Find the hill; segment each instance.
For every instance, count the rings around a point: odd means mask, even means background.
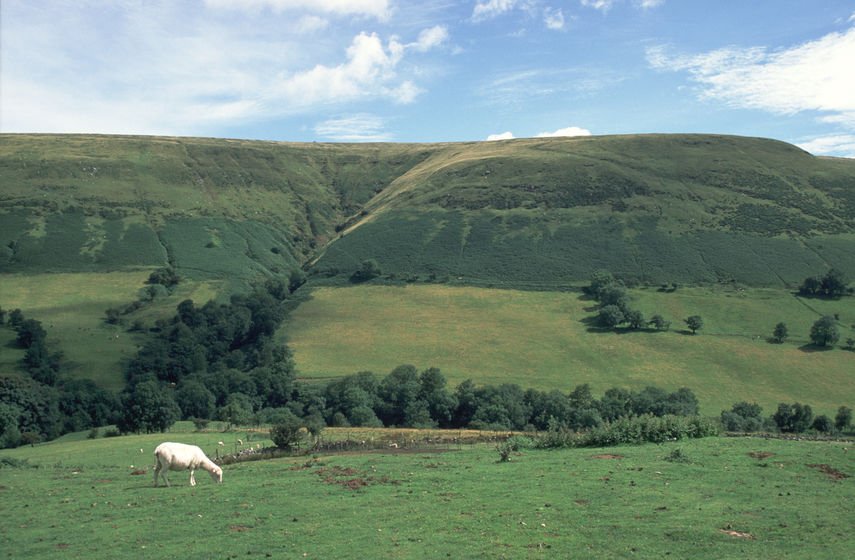
[[[537,139],[496,142],[432,144],[302,144],[218,139],[0,134],[0,272],[115,271],[172,264],[184,277],[227,280],[235,290],[253,278],[282,274],[310,262],[319,275],[347,277],[364,259],[376,259],[384,272],[404,279],[437,278],[520,287],[554,287],[588,278],[593,270],[606,268],[625,278],[647,283],[674,281],[689,283],[736,281],[752,285],[789,286],[831,265],[855,275],[855,161],[814,157],[788,144],[764,139],[706,135],[657,135]]]
[[[122,388],[124,368],[160,319],[172,317],[180,301],[222,299],[268,277],[284,278],[300,267],[310,276],[305,295],[315,287],[350,285],[349,278],[364,260],[376,259],[385,283],[444,282],[486,287],[561,290],[582,284],[597,269],[607,269],[631,284],[722,284],[791,289],[805,278],[835,267],[855,277],[855,160],[817,158],[788,144],[764,139],[708,135],[657,135],[530,139],[496,142],[423,144],[308,144],[199,138],[3,134],[0,143],[0,308],[22,308],[27,317],[43,322],[51,346],[63,352],[69,375],[96,379],[103,387]],[[363,354],[331,353],[338,361],[329,368],[304,351],[296,356],[309,377],[337,376],[372,367],[380,375],[401,361],[441,367],[454,379],[473,376],[477,382],[512,381],[531,386],[560,387],[558,370],[542,360],[523,378],[501,368],[490,371],[463,361],[448,363],[448,348],[436,346],[430,355],[411,352],[390,337],[384,359],[362,364]],[[705,374],[692,364],[705,359],[742,375],[745,362],[728,362],[731,349],[707,347],[702,357],[686,358],[664,385],[693,386],[693,376]],[[17,373],[22,356],[9,329],[0,329],[2,373]],[[172,266],[183,281],[170,294],[145,285],[151,271]],[[609,375],[609,363],[582,359],[583,381],[599,379],[603,387],[628,379]],[[720,332],[767,336],[770,328],[740,314]],[[305,336],[331,328],[308,319],[278,334],[305,346]],[[791,371],[780,384],[790,401],[803,398],[800,389],[812,382]],[[622,337],[614,349],[619,363],[632,361],[632,337]],[[765,355],[748,369],[775,371],[781,355]],[[127,309],[116,324],[104,322],[106,309]],[[792,325],[811,322],[817,313],[806,308],[805,315],[792,314]],[[487,314],[502,297],[485,294],[482,299]],[[845,307],[839,324],[845,331],[852,323]],[[331,298],[343,305],[359,291]],[[423,302],[441,309],[448,297]],[[756,398],[778,399],[780,391],[768,391]],[[710,310],[722,308],[714,297],[704,305]],[[392,311],[377,302],[378,318]],[[833,372],[842,357],[833,353]],[[592,355],[580,345],[579,356]]]

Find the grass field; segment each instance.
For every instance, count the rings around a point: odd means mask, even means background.
[[[486,384],[513,382],[525,387],[569,391],[580,383],[589,383],[596,395],[614,386],[639,389],[651,384],[672,390],[687,386],[697,393],[704,413],[716,414],[739,400],[757,401],[770,414],[780,401],[811,403],[815,411],[833,415],[838,406],[855,403],[855,386],[851,379],[855,354],[843,350],[813,351],[807,345],[810,326],[822,314],[839,313],[843,340],[855,334],[847,326],[855,323],[855,301],[851,298],[830,302],[797,299],[785,291],[689,288],[666,294],[651,290],[634,290],[635,305],[649,317],[657,311],[673,322],[670,332],[592,332],[583,319],[592,315],[592,302],[581,299],[579,293],[533,292],[438,286],[316,288],[311,299],[296,310],[285,329],[301,375],[307,378],[328,378],[369,370],[383,376],[399,364],[411,363],[420,368],[439,367],[453,386],[467,378]],[[778,321],[786,322],[793,338],[781,346],[766,341]],[[688,335],[681,320],[692,314],[700,314],[706,323],[698,335]]]
[[[219,438],[229,445],[242,434],[176,432],[91,440],[71,436],[47,444],[0,452],[0,461],[27,460],[26,466],[0,468],[0,493],[4,509],[0,521],[0,556],[7,558],[159,558],[195,556],[225,558],[667,558],[845,558],[855,545],[852,529],[855,459],[847,450],[852,443],[779,441],[748,438],[711,438],[659,445],[551,451],[522,450],[504,464],[490,445],[297,457],[226,465],[223,485],[216,485],[202,472],[196,487],[188,486],[186,473],[173,473],[171,488],[152,488],[151,451],[163,439],[199,444],[212,453]],[[665,460],[678,448],[687,463]]]
[[[47,334],[47,342],[51,351],[61,351],[73,377],[92,379],[105,388],[118,390],[124,387],[123,362],[136,354],[138,342],[132,333],[128,333],[125,326],[107,324],[104,320],[106,309],[113,307],[120,308],[135,300],[151,271],[144,270],[135,272],[50,274],[32,275],[7,274],[0,285],[0,307],[7,310],[20,308],[26,318],[40,321]],[[179,286],[175,293],[134,315],[152,325],[155,318],[167,314],[171,316],[179,302],[189,297],[197,301],[206,301],[216,294],[213,283],[186,283]],[[15,338],[10,329],[0,329],[0,365],[7,371],[14,371],[24,352],[8,346]]]

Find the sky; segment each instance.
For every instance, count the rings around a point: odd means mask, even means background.
[[[93,133],[220,137],[283,141],[354,142],[421,142],[476,141],[526,137],[655,133],[711,133],[774,138],[793,143],[815,154],[855,158],[855,0],[113,0],[2,0],[0,7],[0,132]]]

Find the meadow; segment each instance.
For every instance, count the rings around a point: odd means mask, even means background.
[[[106,388],[118,391],[124,387],[124,362],[136,354],[140,340],[136,334],[127,330],[127,326],[107,324],[104,312],[109,308],[120,308],[137,299],[151,270],[139,270],[130,272],[38,274],[34,275],[12,274],[4,275],[0,287],[0,306],[7,311],[20,307],[25,317],[40,321],[47,334],[47,342],[52,351],[62,351],[71,376],[91,379]],[[216,282],[197,282],[180,285],[174,294],[155,302],[136,313],[134,317],[150,324],[157,318],[174,314],[175,305],[183,299],[190,298],[199,301],[206,301],[216,295]],[[0,365],[5,373],[15,371],[24,351],[14,347],[14,331],[0,328]]]
[[[845,558],[855,545],[851,529],[855,491],[851,476],[855,468],[850,442],[785,441],[756,438],[710,438],[665,444],[596,449],[546,450],[523,449],[500,463],[495,448],[486,444],[296,456],[226,465],[223,485],[215,485],[204,472],[190,488],[185,473],[172,473],[170,488],[152,486],[152,449],[164,439],[199,444],[213,456],[219,439],[230,449],[245,432],[191,432],[185,423],[164,434],[88,439],[79,433],[48,443],[0,452],[0,498],[4,503],[0,524],[0,556],[7,558],[163,558],[167,557],[278,558],[623,558]],[[252,443],[270,443],[259,435]],[[377,436],[390,437],[388,429]]]
[[[368,370],[383,376],[399,364],[410,363],[419,368],[439,367],[452,386],[468,378],[483,384],[516,383],[525,388],[570,390],[586,382],[597,395],[614,386],[639,389],[652,384],[672,391],[687,386],[697,394],[704,414],[716,415],[739,400],[756,401],[770,414],[781,401],[810,403],[816,412],[832,416],[839,406],[855,403],[855,386],[851,382],[854,354],[840,348],[817,352],[807,343],[810,326],[821,315],[838,313],[843,341],[855,335],[848,325],[855,324],[855,300],[849,297],[834,301],[806,300],[782,290],[703,288],[682,288],[670,294],[651,289],[630,290],[635,306],[649,317],[658,312],[673,323],[668,332],[600,332],[585,320],[594,314],[594,303],[577,292],[539,292],[428,285],[315,288],[311,298],[295,310],[283,332],[294,352],[299,374],[306,379],[326,379]],[[767,341],[779,320],[787,323],[791,337],[785,344],[772,344]],[[682,319],[695,313],[704,317],[704,326],[696,336],[687,332]]]

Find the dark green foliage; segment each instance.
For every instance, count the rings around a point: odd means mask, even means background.
[[[778,322],[775,327],[772,334],[772,340],[779,344],[784,342],[788,336],[788,329],[785,323],[781,322]]]
[[[811,407],[806,404],[796,403],[790,404],[784,403],[780,403],[776,412],[773,414],[772,419],[781,431],[785,433],[801,433],[807,430],[811,425],[813,418],[813,413]]]
[[[823,316],[812,325],[810,333],[810,339],[814,345],[822,347],[833,346],[839,339],[840,335],[836,320],[833,316]]]
[[[844,431],[848,430],[851,426],[852,420],[852,409],[848,407],[844,406],[840,406],[835,416],[834,426],[840,431]]]
[[[808,296],[832,298],[838,298],[850,292],[848,288],[848,281],[842,271],[832,268],[822,277],[815,276],[806,278],[803,282],[799,289],[799,295]]]
[[[121,412],[116,424],[117,428],[123,433],[149,433],[165,431],[180,418],[181,411],[175,401],[172,391],[163,387],[154,381],[144,381],[139,383],[131,390],[124,392],[121,396]]]
[[[377,261],[373,259],[369,259],[362,262],[360,266],[350,277],[351,282],[356,283],[366,282],[367,281],[377,277],[382,273]]]
[[[44,385],[28,379],[13,377],[0,376],[0,405],[3,411],[0,415],[5,417],[7,423],[5,427],[6,435],[0,434],[7,439],[6,445],[13,446],[19,443],[9,441],[11,435],[27,432],[35,432],[41,434],[47,440],[57,437],[62,432],[62,417],[59,407],[59,393],[55,388]]]
[[[63,417],[63,432],[73,432],[111,424],[115,422],[119,408],[119,398],[114,394],[96,385],[93,381],[86,379],[64,380],[60,386],[59,409]]]
[[[722,411],[721,416],[722,427],[727,431],[740,432],[753,432],[761,430],[763,426],[762,407],[755,403],[748,403],[743,401],[733,405],[731,411]]]
[[[682,463],[691,463],[691,461],[686,453],[680,448],[675,448],[663,459],[669,462]]]
[[[308,430],[305,426],[305,422],[292,413],[285,412],[275,425],[270,429],[270,437],[276,446],[281,449],[290,450],[295,448],[301,444],[307,438]]]
[[[688,316],[684,321],[689,329],[691,330],[692,334],[696,334],[696,331],[703,327],[703,320],[701,316],[697,315]]]
[[[648,322],[648,324],[657,330],[668,330],[670,327],[670,321],[667,321],[663,316],[659,314],[654,314]]]
[[[158,284],[170,289],[179,284],[181,279],[176,270],[172,267],[164,267],[151,273],[147,281],[148,284]]]
[[[209,419],[214,416],[215,406],[216,402],[214,394],[206,388],[204,384],[196,379],[189,378],[182,381],[178,386],[175,392],[175,400],[181,410],[182,418],[198,418]]]
[[[616,305],[604,305],[599,311],[597,317],[597,324],[603,328],[612,329],[627,321],[622,309]]]
[[[642,312],[637,310],[631,310],[626,313],[625,318],[628,324],[629,328],[636,330],[640,328],[646,324],[644,316]]]
[[[821,433],[831,433],[834,429],[834,423],[828,416],[824,415],[818,415],[813,421],[811,425],[811,429]]]
[[[701,417],[663,416],[643,415],[641,416],[623,417],[582,433],[577,433],[559,426],[554,426],[537,441],[537,446],[547,448],[574,447],[601,447],[632,444],[651,443],[663,443],[669,441],[677,441],[692,438],[701,438],[717,435],[718,431],[714,423]]]

